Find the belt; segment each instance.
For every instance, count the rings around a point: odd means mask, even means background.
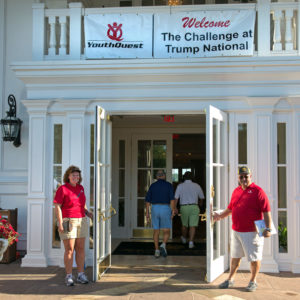
[[[198,205],[195,203],[192,203],[188,204],[181,204],[180,206],[194,205]]]
[[[154,203],[151,205],[171,205],[168,203]]]

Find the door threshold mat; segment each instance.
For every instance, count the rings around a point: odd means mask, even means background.
[[[116,249],[111,253],[114,255],[154,255],[154,242],[139,242],[129,241],[131,242],[125,241],[127,242],[121,242]],[[171,242],[167,244],[167,250],[168,256],[206,256],[206,243],[201,242],[195,243],[195,247],[193,249],[189,249],[188,244],[184,244],[177,242]]]

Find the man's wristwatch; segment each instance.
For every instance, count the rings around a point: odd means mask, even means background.
[[[271,232],[271,228],[265,228],[266,231]]]

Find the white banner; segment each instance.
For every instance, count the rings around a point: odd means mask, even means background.
[[[160,58],[206,57],[217,56],[246,56],[253,55],[253,50],[255,15],[255,10],[237,10],[233,11],[202,11],[171,14],[155,14],[154,19],[154,58]]]
[[[85,54],[87,59],[108,58],[152,58],[152,42],[153,14],[110,14],[108,15],[89,15],[84,17],[85,33]]]

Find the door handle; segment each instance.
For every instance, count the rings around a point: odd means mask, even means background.
[[[98,209],[98,220],[100,223],[101,217],[103,221],[107,221],[107,220],[112,218],[115,214],[116,216],[116,211],[111,205],[109,209],[105,211],[103,212],[102,213],[100,209]],[[110,214],[110,216],[106,217],[105,218],[106,211],[108,211]]]

